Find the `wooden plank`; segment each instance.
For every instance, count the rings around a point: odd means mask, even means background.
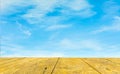
[[[116,58],[110,58],[106,59],[114,63],[115,64],[116,64],[120,65],[120,59]]]
[[[56,69],[56,67],[60,59],[61,58],[58,58],[54,66],[53,67],[53,68],[50,74],[53,74],[55,69]]]
[[[0,57],[0,74],[120,74],[120,59],[118,58],[105,58],[101,59],[99,58],[3,58],[1,59]]]
[[[80,60],[82,59],[76,58],[61,58],[58,63],[53,74],[100,74],[92,68],[82,61]]]
[[[31,60],[33,59],[28,59],[20,58],[22,59],[18,58],[16,59],[15,59],[11,61],[9,61],[9,62],[5,64],[4,62],[4,64],[0,66],[0,73],[8,73],[6,72],[11,71],[12,72],[13,71],[14,72],[19,69],[19,66],[21,66],[25,63],[30,61]]]
[[[3,59],[0,59],[0,65],[3,65],[15,60],[19,58],[12,58],[14,59],[8,58],[4,58],[6,59],[1,58]]]
[[[100,58],[102,59],[98,59],[94,58],[96,59],[92,58],[94,59],[90,58],[92,59],[83,59],[83,60],[91,65],[95,68],[102,74],[120,74],[120,66],[117,65],[112,63],[112,62],[109,61],[105,59]]]
[[[30,59],[26,58],[28,59],[24,59],[24,62],[21,58],[21,61],[16,62],[18,61],[14,62],[14,64],[12,64],[8,67],[6,68],[5,66],[6,70],[5,68],[6,71],[0,73],[7,74],[21,74],[22,71],[22,74],[44,74],[42,73],[46,74],[50,74],[55,63],[57,59],[58,58],[52,58],[46,59],[48,58],[44,59],[37,59],[39,58],[34,59],[36,58],[32,59],[34,58]],[[47,68],[46,70],[44,69]],[[3,67],[2,69],[4,69]]]

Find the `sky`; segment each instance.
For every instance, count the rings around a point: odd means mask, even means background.
[[[120,57],[120,0],[0,0],[0,46],[1,52],[0,56],[3,57]]]

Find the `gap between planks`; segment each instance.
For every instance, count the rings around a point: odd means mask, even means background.
[[[59,60],[61,59],[59,58],[58,58],[50,74],[54,74],[53,73],[57,65]]]
[[[100,74],[103,74],[101,72],[91,65],[83,59],[81,59],[81,60],[93,69]]]

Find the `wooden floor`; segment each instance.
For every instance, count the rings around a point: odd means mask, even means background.
[[[120,74],[120,58],[0,58],[0,74]]]

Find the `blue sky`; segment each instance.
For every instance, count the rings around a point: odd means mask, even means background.
[[[24,0],[0,0],[1,4],[0,5],[0,33],[1,39],[0,37],[1,45],[0,43],[1,51],[1,56],[6,57],[37,57],[90,57],[120,57],[120,0],[28,0],[30,1]]]

